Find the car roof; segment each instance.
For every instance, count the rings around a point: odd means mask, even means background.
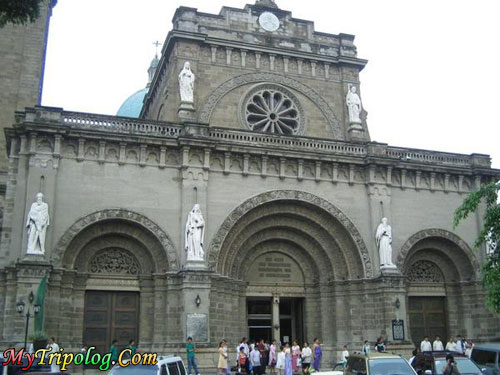
[[[487,343],[483,344],[478,344],[474,345],[473,350],[482,349],[489,350],[500,351],[500,343]]]
[[[168,363],[173,362],[182,361],[182,358],[178,356],[170,354],[166,355],[158,355],[157,359],[158,361],[159,362]]]
[[[450,354],[453,355],[454,358],[458,359],[462,358],[466,358],[466,356],[464,354],[455,352],[453,351],[425,351],[419,355],[427,356],[438,357],[443,357],[443,358]]]
[[[354,356],[359,357],[370,359],[390,358],[402,358],[401,356],[396,354],[384,352],[374,352],[376,353],[371,353],[366,355],[362,353],[354,353],[349,356],[350,357]]]

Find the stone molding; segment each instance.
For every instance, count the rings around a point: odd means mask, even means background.
[[[70,226],[60,238],[53,251],[52,260],[55,264],[60,263],[63,254],[73,239],[85,228],[102,220],[117,219],[125,220],[135,223],[148,230],[162,246],[166,254],[168,263],[168,270],[173,271],[178,270],[179,264],[177,253],[173,244],[168,235],[155,223],[143,215],[135,212],[123,209],[107,209],[95,212],[78,219],[74,224]]]
[[[309,203],[319,207],[326,211],[342,224],[351,237],[358,250],[363,263],[364,277],[369,278],[374,277],[372,262],[367,248],[358,230],[349,218],[331,203],[322,198],[307,192],[294,190],[272,190],[255,196],[247,200],[231,211],[221,225],[212,239],[208,251],[207,259],[210,266],[214,269],[219,259],[219,254],[225,239],[237,221],[241,219],[245,214],[254,208],[268,202],[279,200],[295,200]]]
[[[212,92],[209,96],[200,112],[200,116],[199,121],[209,123],[213,111],[220,100],[232,90],[243,85],[251,83],[273,83],[282,85],[296,90],[308,98],[317,105],[329,123],[332,129],[334,139],[341,140],[345,139],[344,133],[342,129],[339,121],[336,117],[334,112],[327,102],[315,91],[311,88],[304,84],[288,77],[277,74],[260,72],[258,73],[249,73],[234,77],[223,83]]]
[[[452,232],[443,229],[433,228],[428,228],[420,231],[414,234],[404,243],[399,252],[396,262],[398,269],[403,270],[405,269],[405,262],[410,251],[419,242],[428,238],[441,238],[450,241],[463,251],[473,266],[473,272],[476,278],[479,276],[480,265],[474,253],[466,242]]]

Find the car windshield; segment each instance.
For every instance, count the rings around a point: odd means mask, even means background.
[[[158,371],[158,365],[131,365],[126,367],[114,367],[108,375],[156,375]]]
[[[369,371],[370,375],[415,375],[415,373],[407,361],[402,358],[381,358],[379,359],[373,359],[369,360]]]
[[[459,359],[455,358],[456,363],[460,374],[481,374],[481,371],[470,359],[466,358]],[[446,359],[436,360],[435,363],[436,374],[441,375],[446,365]]]

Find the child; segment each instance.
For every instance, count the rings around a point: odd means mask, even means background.
[[[278,375],[284,375],[285,361],[285,349],[283,346],[279,349],[281,349],[277,356],[276,368],[278,371]]]
[[[245,353],[245,348],[242,346],[240,346],[238,357],[238,374],[247,374],[248,372],[248,358],[246,354]]]

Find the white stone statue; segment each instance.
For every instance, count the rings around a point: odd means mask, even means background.
[[[376,233],[376,239],[377,247],[379,250],[380,261],[380,265],[381,269],[386,268],[397,268],[392,262],[392,229],[390,225],[387,224],[388,220],[384,217],[378,227]]]
[[[28,229],[27,230],[28,237],[27,252],[29,254],[45,254],[45,240],[47,227],[49,223],[48,203],[43,202],[43,194],[39,192],[36,196],[36,201],[31,206],[28,216],[26,225]]]
[[[346,98],[346,104],[348,108],[349,119],[349,123],[353,124],[361,124],[360,114],[362,109],[361,100],[359,96],[356,92],[356,88],[354,85],[349,88]]]
[[[186,102],[193,103],[194,87],[195,76],[190,67],[190,62],[186,61],[183,68],[178,77],[180,93],[181,98],[181,102]]]
[[[199,204],[195,204],[189,214],[187,220],[185,230],[185,249],[187,253],[187,261],[204,261],[204,251],[203,247],[205,222],[203,218]]]

